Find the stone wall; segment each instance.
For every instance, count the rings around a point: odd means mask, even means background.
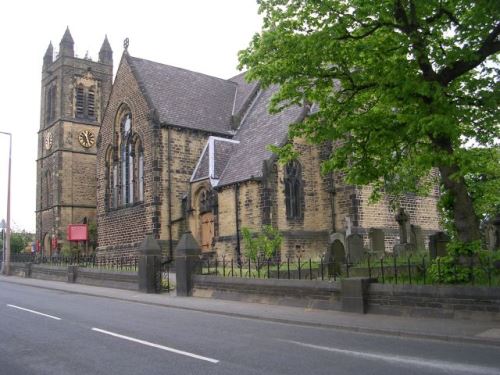
[[[334,310],[340,309],[340,302],[339,287],[338,283],[333,283],[322,281],[289,280],[267,279],[224,278],[219,277],[194,275],[194,285],[193,296],[198,297],[205,297],[238,301],[283,305],[317,309]]]
[[[149,106],[141,91],[140,87],[125,57],[123,57],[118,70],[111,97],[103,119],[97,153],[97,210],[98,244],[100,252],[108,247],[142,241],[144,234],[159,233],[159,216],[158,207],[162,194],[159,174],[161,173],[158,151],[158,142],[161,142],[159,128],[154,123]],[[140,136],[144,150],[144,201],[135,203],[126,207],[121,207],[108,209],[106,199],[106,153],[109,147],[115,147],[114,132],[119,130],[119,120],[117,114],[124,104],[128,107],[132,114],[132,131]]]
[[[413,285],[371,284],[368,293],[368,312],[393,315],[402,315],[420,317],[452,318],[461,319],[478,319],[500,321],[500,287],[493,288],[474,286],[447,286]]]
[[[210,134],[205,132],[180,128],[171,127],[169,128],[162,128],[162,142],[161,146],[162,152],[162,176],[161,180],[163,196],[161,198],[161,227],[159,239],[164,240],[170,240],[170,236],[169,225],[172,220],[172,240],[176,243],[182,234],[183,225],[182,218],[182,199],[190,194],[191,188],[193,192],[191,199],[196,199],[197,186],[190,187],[190,179],[200,156]],[[193,210],[190,216],[191,233],[199,233],[199,224],[194,216],[199,214]],[[191,202],[191,209],[196,206],[195,202]],[[169,207],[169,201],[171,197],[171,207]],[[169,176],[171,181],[169,186]],[[171,192],[168,191],[171,186]],[[170,164],[170,170],[168,170]]]
[[[30,278],[53,281],[67,282],[71,279],[75,283],[102,287],[123,289],[132,290],[138,290],[138,277],[137,272],[116,272],[97,269],[89,269],[71,266],[65,267],[35,264],[11,263],[11,273],[16,276]],[[71,272],[73,267],[77,269],[74,275],[70,275]],[[30,269],[30,274],[26,271]]]

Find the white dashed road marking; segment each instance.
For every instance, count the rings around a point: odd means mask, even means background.
[[[38,315],[50,318],[56,320],[61,320],[61,318],[54,316],[46,314],[33,310],[29,309],[14,305],[8,304],[7,305],[7,306],[13,308],[28,312]]]
[[[500,375],[500,369],[489,367],[471,365],[430,359],[404,356],[391,355],[379,353],[362,352],[330,347],[315,345],[296,341],[286,340],[279,340],[308,348],[332,352],[364,359],[380,360],[391,363],[424,367],[447,372],[456,373],[487,375]]]
[[[141,344],[147,346],[163,350],[182,355],[201,360],[213,363],[215,364],[219,362],[219,360],[207,357],[202,356],[192,353],[176,349],[161,345],[142,340],[115,333],[97,328],[92,328],[92,330],[98,332],[133,342]]]

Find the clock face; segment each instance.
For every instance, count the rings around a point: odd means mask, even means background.
[[[81,132],[80,133],[78,137],[79,142],[83,147],[88,148],[94,145],[95,141],[95,137],[91,130],[85,130]]]
[[[44,142],[45,148],[46,150],[50,150],[52,146],[53,142],[53,137],[51,132],[48,132],[45,136]]]

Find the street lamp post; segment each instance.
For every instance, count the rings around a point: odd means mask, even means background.
[[[2,273],[5,275],[10,275],[10,255],[11,251],[10,242],[11,231],[10,222],[10,214],[11,180],[11,163],[12,141],[12,134],[7,132],[0,131],[0,134],[9,135],[9,151],[8,174],[8,178],[7,201],[7,220],[6,227],[5,246],[5,256],[4,260],[5,260],[2,264]]]

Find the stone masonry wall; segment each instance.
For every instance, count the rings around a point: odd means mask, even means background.
[[[100,250],[141,241],[146,233],[152,234],[158,219],[157,206],[161,193],[158,188],[159,183],[158,179],[161,172],[155,147],[160,134],[154,125],[150,113],[150,109],[144,97],[126,58],[122,58],[108,106],[105,113],[100,133],[97,154],[97,200],[98,244]],[[115,117],[122,105],[127,105],[132,113],[132,131],[138,133],[141,139],[144,150],[144,200],[128,207],[107,210],[106,203],[106,172],[105,157],[108,147],[113,146],[113,134],[116,122],[120,121]]]

